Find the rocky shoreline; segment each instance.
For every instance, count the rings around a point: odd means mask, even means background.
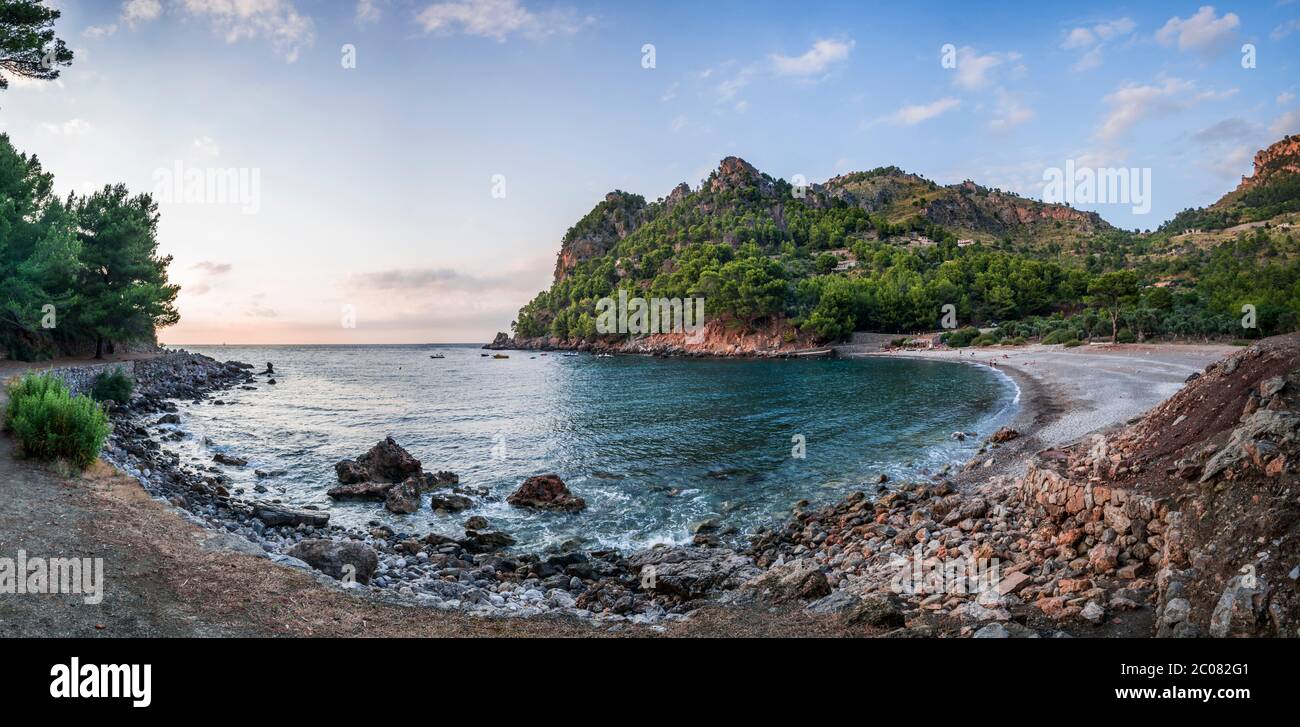
[[[115,431],[104,457],[205,526],[227,531],[279,563],[320,572],[320,580],[381,598],[486,616],[564,615],[615,628],[626,622],[661,628],[701,607],[756,603],[838,620],[847,626],[890,635],[1048,636],[1070,634],[1176,635],[1254,633],[1267,626],[1268,615],[1240,615],[1268,600],[1257,584],[1214,585],[1210,597],[1231,605],[1216,610],[1186,596],[1199,586],[1187,572],[1191,551],[1184,510],[1174,499],[1115,484],[1143,468],[1130,427],[1080,445],[1031,455],[1024,448],[1035,440],[1006,429],[994,435],[962,472],[934,474],[928,481],[884,486],[818,509],[800,502],[789,521],[755,534],[746,547],[721,547],[709,524],[696,535],[695,544],[625,554],[614,552],[513,553],[508,535],[491,531],[484,518],[469,518],[463,538],[397,531],[375,523],[364,531],[330,525],[328,514],[227,491],[221,469],[241,463],[186,466],[163,443],[190,436],[177,428],[176,399],[201,401],[226,388],[259,383],[251,366],[176,351],[137,367],[138,390],[131,403],[113,407]],[[453,473],[427,473],[392,440],[384,440],[368,453],[336,465],[337,495],[370,497],[396,513],[420,505],[420,493],[432,493],[433,507],[456,511],[455,502],[485,494],[461,485]],[[1260,456],[1243,455],[1232,460],[1291,486],[1297,457],[1287,458],[1297,444],[1271,419],[1247,435]],[[1182,400],[1187,420],[1208,386],[1223,387],[1222,377],[1277,372],[1239,363],[1284,355],[1256,347],[1207,368],[1205,374],[1151,416]],[[514,506],[580,510],[582,501],[568,493],[559,478],[537,477],[510,497]],[[1248,420],[1256,411],[1288,412],[1297,384],[1276,378],[1240,386]],[[1218,445],[1199,445],[1191,458],[1205,463]],[[1020,468],[987,468],[995,460],[1020,462]],[[1295,341],[1282,350],[1294,359]]]

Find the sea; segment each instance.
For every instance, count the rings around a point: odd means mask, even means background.
[[[737,542],[760,528],[779,524],[799,502],[830,503],[858,490],[873,492],[882,473],[890,486],[919,480],[975,455],[980,440],[1014,417],[1020,399],[1015,382],[993,368],[953,362],[875,357],[835,359],[699,359],[507,351],[501,359],[475,345],[293,346],[188,346],[186,350],[274,369],[275,386],[259,375],[254,390],[230,390],[216,395],[225,405],[181,403],[182,426],[191,436],[173,445],[190,465],[208,466],[218,451],[248,459],[247,468],[223,468],[241,497],[270,499],[329,511],[335,525],[365,527],[384,522],[398,532],[462,536],[466,518],[477,515],[517,539],[517,549],[541,551],[568,548],[629,550],[689,542],[703,523]],[[455,471],[464,487],[487,490],[470,511],[437,513],[426,503],[413,515],[389,514],[380,502],[335,502],[325,492],[336,483],[335,462],[356,457],[389,435],[421,461],[426,471]],[[533,512],[509,506],[505,497],[531,475],[557,473],[588,506],[582,513]],[[951,435],[959,431],[976,434],[960,442]]]

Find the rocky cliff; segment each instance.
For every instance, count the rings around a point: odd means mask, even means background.
[[[1300,173],[1300,135],[1290,135],[1258,152],[1254,158],[1254,168],[1251,176],[1243,176],[1237,190],[1246,190],[1264,185],[1283,175]]]

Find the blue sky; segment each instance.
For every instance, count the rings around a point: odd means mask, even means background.
[[[1152,211],[1138,216],[1128,204],[1091,206],[1116,225],[1152,229],[1181,208],[1209,203],[1234,186],[1259,148],[1300,128],[1300,2],[1087,4],[1034,3],[548,2],[537,0],[130,0],[124,3],[60,0],[60,32],[78,56],[57,84],[16,83],[0,96],[0,126],[21,149],[38,154],[66,192],[121,181],[140,191],[154,191],[162,169],[255,169],[261,184],[255,210],[233,204],[170,202],[162,206],[161,247],[175,258],[171,275],[183,285],[181,325],[162,334],[166,343],[474,341],[506,328],[518,307],[549,282],[560,236],[607,192],[618,187],[658,199],[683,180],[695,186],[724,155],[739,155],[774,176],[819,182],[838,173],[894,164],[947,184],[967,179],[1041,198],[1044,169],[1065,165],[1151,168]],[[355,306],[356,328],[340,325],[343,305]],[[1254,68],[1242,67],[1244,43],[1254,46]],[[955,50],[956,68],[943,66],[945,44]],[[345,45],[355,49],[355,68],[344,68]],[[654,67],[646,68],[645,44],[654,45]]]

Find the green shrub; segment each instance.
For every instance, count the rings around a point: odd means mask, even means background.
[[[12,431],[25,456],[49,460],[64,459],[80,467],[88,466],[98,455],[109,433],[108,417],[90,397],[71,396],[63,381],[49,374],[28,373],[9,388],[9,403],[5,413],[5,428]]]
[[[1054,330],[1042,339],[1042,343],[1048,345],[1061,344],[1078,340],[1077,335],[1073,330],[1063,328]]]
[[[1120,329],[1116,335],[1116,343],[1136,343],[1136,336],[1128,329]]]
[[[1083,342],[1077,339],[1066,341],[1063,345],[1064,348],[1070,348],[1077,347],[1083,345]]]
[[[971,341],[971,346],[982,347],[990,346],[998,342],[996,338],[993,334],[981,334]]]
[[[1026,340],[1024,336],[1017,336],[1009,340],[1004,340],[1003,344],[1007,344],[1015,346],[1021,346],[1026,344]]]
[[[942,339],[949,347],[960,348],[971,345],[971,342],[980,335],[979,330],[973,327],[966,327],[944,334]]]
[[[115,369],[98,374],[93,381],[92,395],[95,400],[102,401],[109,400],[120,403],[129,402],[134,386],[133,380],[122,369]]]

